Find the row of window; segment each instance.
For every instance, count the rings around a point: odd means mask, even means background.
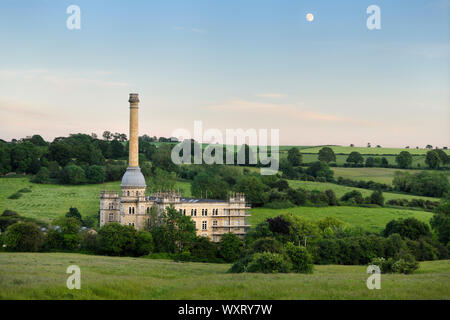
[[[202,210],[201,213],[202,216],[208,216],[208,209],[200,209]],[[190,215],[193,216],[197,216],[197,209],[191,209]],[[219,209],[212,209],[212,214],[213,216],[218,215],[218,213]],[[179,212],[184,215],[186,215],[186,209],[179,209]]]

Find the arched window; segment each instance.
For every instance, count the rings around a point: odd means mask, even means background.
[[[127,191],[127,196],[130,196],[130,191]]]

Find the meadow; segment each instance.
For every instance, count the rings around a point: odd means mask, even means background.
[[[0,299],[381,299],[450,299],[450,260],[421,262],[420,267],[413,275],[391,274],[381,275],[381,290],[369,290],[366,286],[366,266],[317,265],[313,274],[230,274],[226,272],[229,268],[230,264],[188,263],[179,263],[166,260],[155,260],[143,258],[113,257],[63,253],[0,253]],[[81,290],[69,290],[66,286],[67,275],[66,268],[70,265],[78,265],[81,270]]]
[[[365,197],[369,196],[373,191],[371,190],[334,184],[335,183],[306,181],[295,180],[288,180],[289,185],[293,188],[302,188],[306,190],[313,190],[324,191],[330,189],[334,191],[337,197],[341,197],[346,193],[355,190],[359,191]],[[383,194],[385,201],[393,199],[406,199],[410,200],[415,198],[420,199],[434,201],[439,201],[440,199],[438,198],[406,194],[390,192],[383,192]]]
[[[93,216],[97,214],[100,202],[99,198],[101,190],[120,191],[120,181],[97,184],[91,184],[75,186],[71,185],[41,184],[36,184],[29,181],[29,177],[25,177],[5,178],[7,177],[0,178],[0,213],[7,209],[13,210],[24,216],[33,218],[48,222],[63,215],[68,211],[70,207],[77,207],[83,216]],[[190,182],[177,181],[175,188],[180,190],[183,196],[190,196]],[[18,199],[8,199],[9,196],[23,188],[28,188],[32,191],[24,194]]]
[[[365,155],[396,155],[403,151],[407,151],[413,155],[425,155],[431,149],[427,149],[405,148],[391,148],[361,147],[339,146],[332,146],[328,146],[333,150],[335,154],[343,154],[347,155],[355,151]],[[321,146],[298,146],[302,153],[318,153],[320,149],[321,149],[327,145]],[[279,151],[286,151],[295,146],[281,146]],[[450,150],[445,150],[443,151],[450,155]]]
[[[383,207],[377,208],[354,207],[342,206],[320,207],[299,207],[280,209],[256,208],[251,209],[251,217],[249,217],[249,221],[252,226],[264,221],[268,218],[272,218],[281,214],[289,214],[314,221],[326,217],[334,217],[342,221],[346,225],[352,227],[360,227],[364,230],[379,233],[383,230],[388,222],[395,219],[413,217],[428,224],[433,214],[430,212],[415,210],[409,210]]]

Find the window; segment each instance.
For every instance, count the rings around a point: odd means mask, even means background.
[[[139,191],[136,191],[136,196],[139,196]]]
[[[194,214],[194,210],[192,208],[191,210],[191,216],[195,215]]]
[[[179,209],[179,213],[182,214],[183,213],[183,209]]]
[[[218,237],[219,236],[215,235],[214,234],[213,239],[214,242],[218,242]]]
[[[127,196],[130,196],[130,192],[128,190],[127,192]]]
[[[183,209],[183,215],[186,216],[186,209]]]
[[[150,213],[150,207],[147,207],[147,213]]]
[[[113,222],[114,220],[114,214],[113,213],[109,213],[109,222]]]
[[[206,217],[208,213],[208,209],[205,209],[205,215]]]
[[[129,226],[133,226],[133,228],[135,224],[133,223],[129,223]]]
[[[129,207],[129,214],[134,214],[135,212],[135,208],[133,207]]]
[[[202,209],[202,216],[204,216],[204,209]]]
[[[202,221],[202,230],[207,230],[207,221]]]
[[[194,216],[197,216],[197,209],[194,209]]]
[[[213,226],[217,226],[218,225],[218,221],[216,220],[213,221]]]

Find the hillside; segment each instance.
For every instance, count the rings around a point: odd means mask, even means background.
[[[417,272],[411,275],[386,274],[382,276],[381,290],[368,290],[366,286],[366,266],[315,266],[314,274],[226,274],[229,264],[178,263],[166,260],[154,260],[142,258],[123,258],[60,253],[0,253],[0,299],[450,299],[450,260],[422,262]],[[75,264],[81,268],[81,290],[67,290],[66,285],[67,276],[66,267]]]

